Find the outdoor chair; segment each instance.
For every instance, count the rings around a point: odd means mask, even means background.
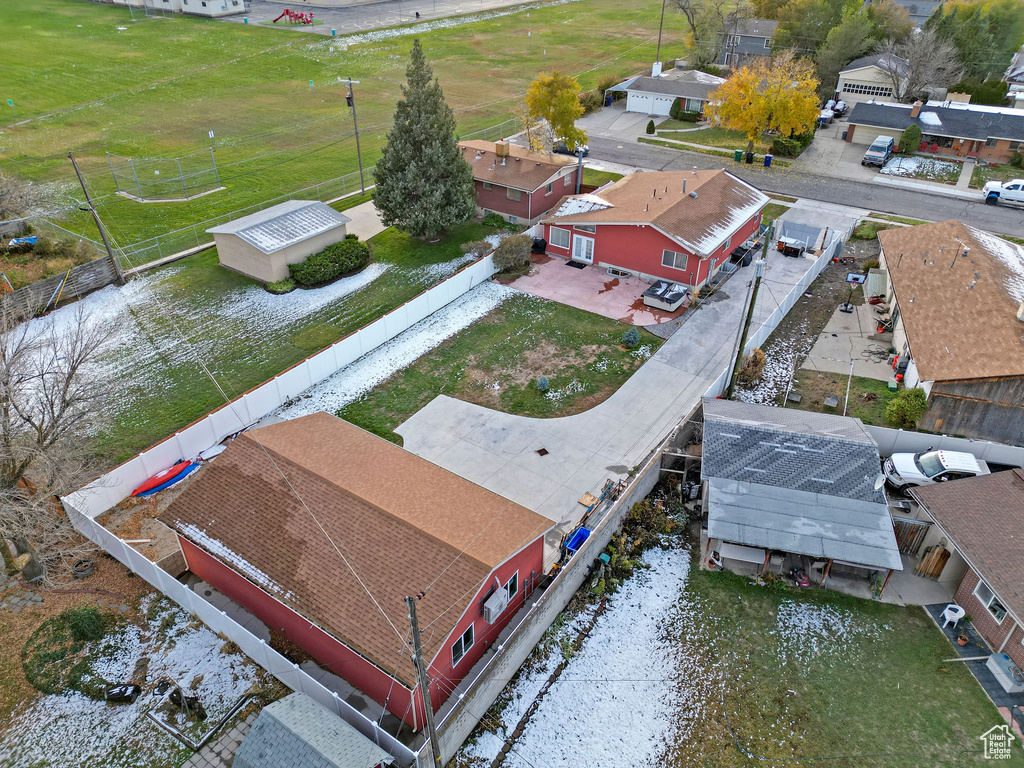
[[[943,630],[947,626],[952,624],[955,629],[959,621],[965,614],[965,609],[955,603],[947,605],[942,614],[944,619]]]

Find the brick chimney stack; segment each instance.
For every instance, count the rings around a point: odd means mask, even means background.
[[[915,101],[910,112],[910,118],[917,118],[923,105],[921,101],[917,100],[919,101]]]

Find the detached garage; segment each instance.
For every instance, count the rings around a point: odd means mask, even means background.
[[[349,218],[321,202],[296,200],[283,203],[206,231],[214,236],[220,265],[262,282],[277,282],[289,277],[288,265],[299,263],[330,245],[344,239]]]

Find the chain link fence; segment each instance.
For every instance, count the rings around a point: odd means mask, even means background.
[[[207,151],[171,158],[131,158],[114,155],[108,152],[106,156],[118,193],[139,201],[161,201],[186,200],[222,188],[212,147]]]

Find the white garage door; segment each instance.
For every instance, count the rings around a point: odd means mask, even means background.
[[[674,98],[672,97],[658,96],[653,96],[653,106],[652,113],[656,115],[669,116]]]
[[[651,94],[629,92],[627,98],[627,111],[645,114],[651,114]]]

